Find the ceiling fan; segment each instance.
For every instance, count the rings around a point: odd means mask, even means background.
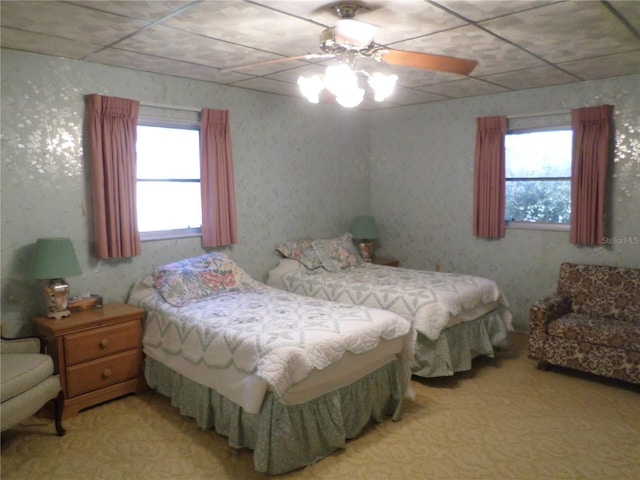
[[[375,26],[353,19],[360,9],[365,8],[362,4],[353,2],[338,3],[332,7],[339,17],[336,26],[325,29],[320,35],[320,49],[323,53],[312,53],[255,63],[223,68],[222,71],[235,71],[258,66],[304,59],[311,60],[337,58],[343,63],[353,65],[357,57],[370,58],[378,62],[393,65],[464,75],[468,75],[477,65],[477,61],[446,56],[393,49],[384,45],[378,44],[374,41]]]

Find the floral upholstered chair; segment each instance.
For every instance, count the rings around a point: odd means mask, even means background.
[[[640,269],[620,267],[563,263],[560,268],[557,292],[531,306],[530,311],[529,357],[538,360],[540,368],[556,365],[630,382],[640,385]]]

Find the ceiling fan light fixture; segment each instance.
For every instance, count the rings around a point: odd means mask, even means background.
[[[336,102],[342,106],[346,108],[352,108],[357,106],[363,101],[365,91],[361,88],[355,88],[348,91],[341,92],[341,94],[336,97]]]
[[[325,86],[333,95],[338,96],[342,95],[343,93],[348,94],[349,92],[358,88],[358,80],[354,71],[346,63],[340,63],[340,64],[328,66],[325,71],[324,82]]]
[[[340,19],[335,26],[334,41],[338,44],[348,49],[354,49],[358,50],[363,49],[370,45],[374,40],[376,29],[374,26],[366,23],[351,19]]]
[[[317,75],[314,75],[310,77],[299,77],[297,83],[302,94],[309,102],[314,103],[319,103],[319,95],[321,91],[325,88],[324,82],[321,76]]]
[[[368,77],[368,83],[374,92],[374,99],[379,102],[383,101],[393,93],[398,78],[396,74],[386,75],[379,72],[376,72]]]

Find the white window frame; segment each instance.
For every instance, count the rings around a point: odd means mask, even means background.
[[[555,113],[536,115],[527,115],[508,117],[508,122],[507,135],[512,134],[552,131],[563,130],[572,130],[571,121],[569,112],[555,112]],[[533,222],[517,221],[507,220],[505,211],[505,227],[511,229],[562,231],[566,232],[570,231],[570,221],[566,223]],[[571,176],[567,177],[535,177],[536,180],[555,180],[559,179],[571,181]],[[508,180],[517,180],[519,177],[505,177],[505,188]]]
[[[189,228],[140,232],[140,237],[141,241],[149,241],[182,238],[202,236],[201,226],[197,228]],[[200,131],[200,123],[196,121],[146,117],[141,116],[138,120],[138,126],[144,126],[190,130],[195,130]],[[136,175],[136,185],[139,180]],[[166,181],[171,181],[171,179],[166,179]],[[201,177],[197,180],[201,181]],[[158,179],[153,180],[158,182]]]

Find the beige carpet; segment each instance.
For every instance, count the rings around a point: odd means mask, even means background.
[[[347,447],[309,467],[278,477],[284,479],[596,479],[640,479],[640,388],[564,370],[538,371],[534,362],[526,358],[526,337],[515,336],[512,348],[493,359],[476,359],[473,371],[450,378],[412,381],[417,398],[406,402],[403,421],[370,426],[358,439],[348,442]],[[46,418],[35,418],[24,425],[4,433],[1,458],[2,480],[143,479],[260,479],[268,476],[253,472],[251,451],[233,452],[220,435],[198,429],[193,420],[180,416],[167,399],[152,391],[138,396],[129,396],[83,411],[76,417],[65,421],[67,436],[55,437],[53,424]]]

